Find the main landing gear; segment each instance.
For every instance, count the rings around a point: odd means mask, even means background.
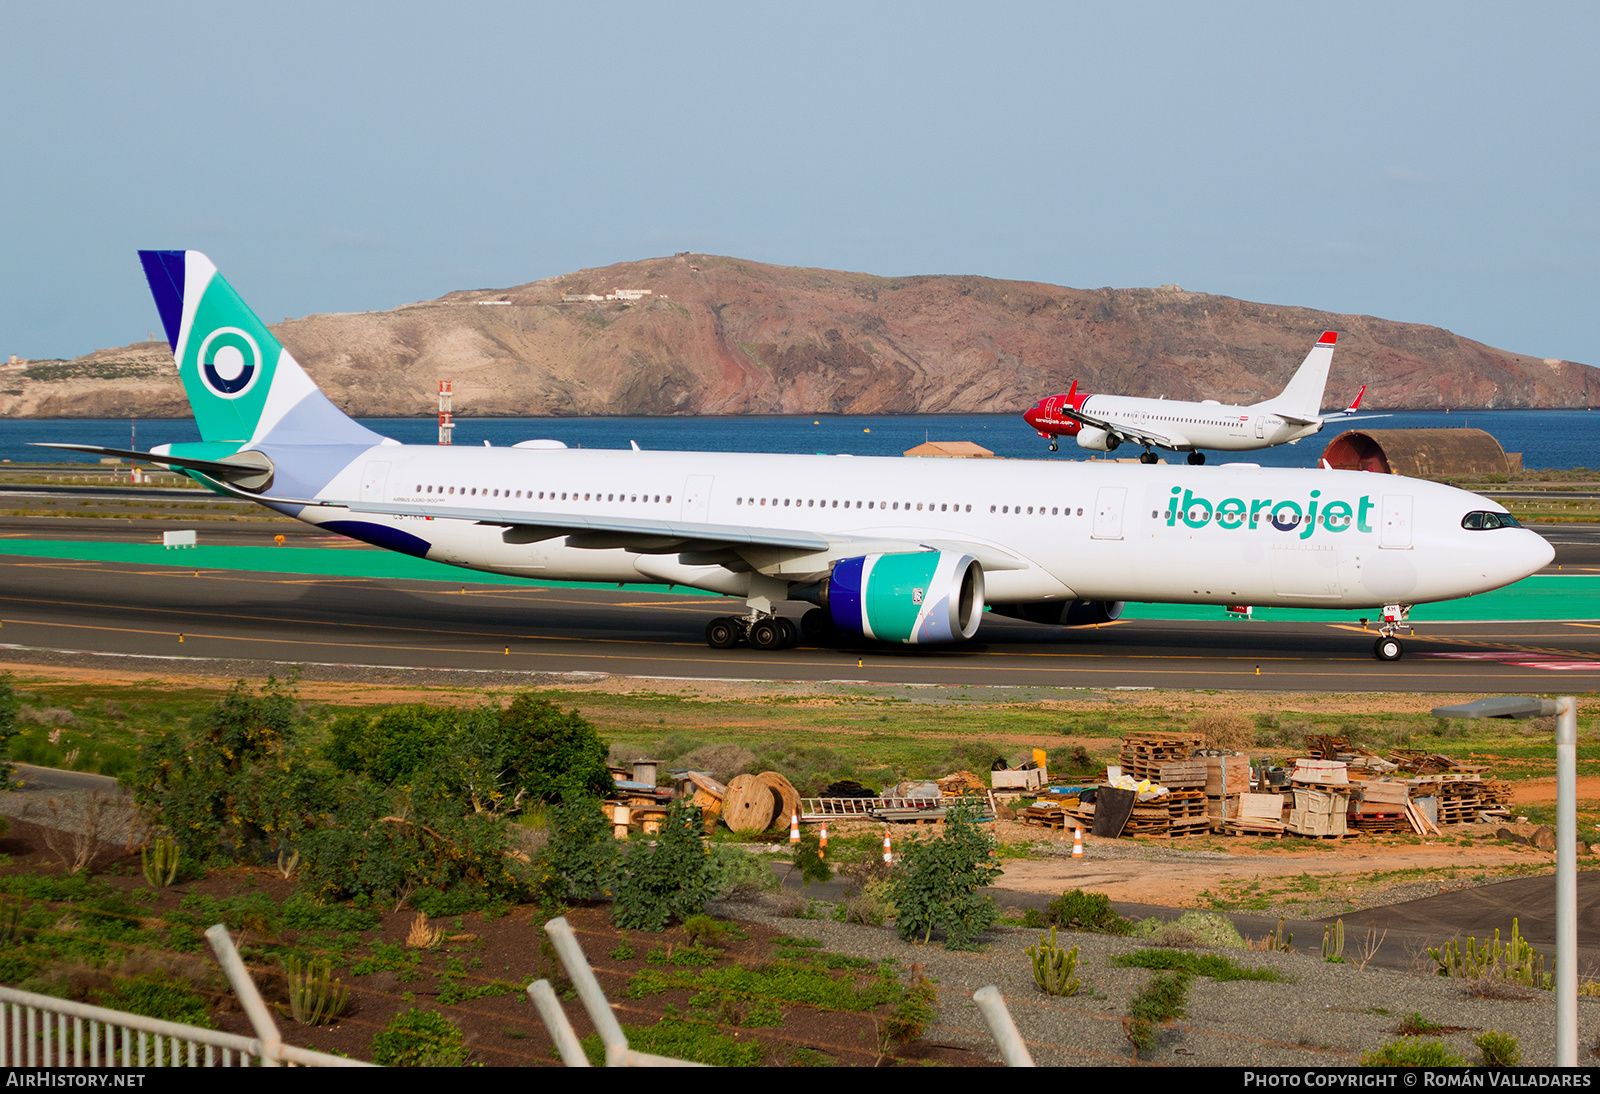
[[[1145,452],[1139,456],[1139,463],[1149,465],[1159,462],[1159,457],[1151,450],[1147,448]]]
[[[714,649],[730,649],[742,644],[764,651],[789,649],[797,643],[800,629],[792,620],[774,615],[740,616],[718,617],[707,624],[705,635],[707,644]]]
[[[1206,458],[1203,452],[1196,450],[1190,452],[1187,457],[1187,463],[1194,466],[1202,465],[1206,462]]]

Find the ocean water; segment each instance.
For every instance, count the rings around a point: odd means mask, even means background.
[[[1007,458],[1078,460],[1094,455],[1064,437],[1057,454],[1017,415],[823,416],[514,418],[457,418],[454,444],[503,446],[542,437],[588,448],[627,448],[631,441],[648,450],[789,453],[849,453],[857,455],[896,456],[926,440],[970,440]],[[1326,445],[1344,429],[1481,428],[1494,435],[1508,452],[1522,452],[1525,468],[1600,468],[1600,411],[1574,410],[1474,411],[1407,411],[1351,423],[1329,422],[1320,434],[1290,445],[1244,453],[1208,453],[1209,462],[1245,461],[1280,467],[1315,467]],[[200,439],[192,419],[76,420],[0,420],[0,459],[12,462],[75,462],[89,458],[76,454],[29,447],[31,442],[70,442],[127,448],[133,435],[139,448]],[[404,443],[429,444],[437,442],[437,419],[362,419],[364,425]],[[1117,454],[1136,455],[1141,450],[1124,446]],[[1169,462],[1184,458],[1167,453]]]

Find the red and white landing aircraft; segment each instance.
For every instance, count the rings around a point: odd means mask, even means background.
[[[1341,414],[1323,418],[1320,407],[1337,336],[1335,331],[1324,332],[1283,391],[1270,400],[1247,406],[1225,405],[1213,399],[1196,402],[1078,393],[1075,380],[1068,393],[1043,399],[1022,415],[1057,451],[1059,436],[1075,437],[1080,448],[1109,452],[1125,442],[1145,447],[1141,462],[1156,463],[1154,447],[1187,453],[1190,465],[1206,462],[1202,450],[1243,451],[1294,443],[1321,430],[1326,420],[1341,420],[1357,411],[1361,395]]]

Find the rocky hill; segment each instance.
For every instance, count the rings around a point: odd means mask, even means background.
[[[686,254],[587,270],[504,289],[463,291],[382,312],[315,315],[271,327],[333,400],[356,416],[415,416],[434,412],[438,379],[452,379],[458,415],[477,416],[820,413],[1015,412],[1077,380],[1087,390],[1248,403],[1276,394],[1324,328],[1341,332],[1326,399],[1340,406],[1365,382],[1371,408],[1564,407],[1600,404],[1600,370],[1498,350],[1434,327],[1238,300],[1176,288],[1087,290],[969,276],[882,277]],[[145,343],[0,373],[0,416],[161,417],[188,413],[164,343]],[[617,290],[650,290],[634,299],[562,299],[615,296]]]

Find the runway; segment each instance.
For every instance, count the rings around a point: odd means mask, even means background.
[[[1600,688],[1600,622],[1437,623],[1419,627],[1400,663],[1378,663],[1371,654],[1373,636],[1354,623],[1135,620],[1088,629],[1054,629],[988,618],[974,643],[960,647],[802,648],[779,652],[709,650],[701,636],[709,618],[741,609],[737,600],[628,590],[554,588],[150,565],[14,554],[0,556],[0,641],[12,660],[69,658],[177,671],[266,671],[297,664],[334,669],[434,669],[538,679],[545,674],[1060,688],[1211,688],[1284,691],[1585,692]]]

